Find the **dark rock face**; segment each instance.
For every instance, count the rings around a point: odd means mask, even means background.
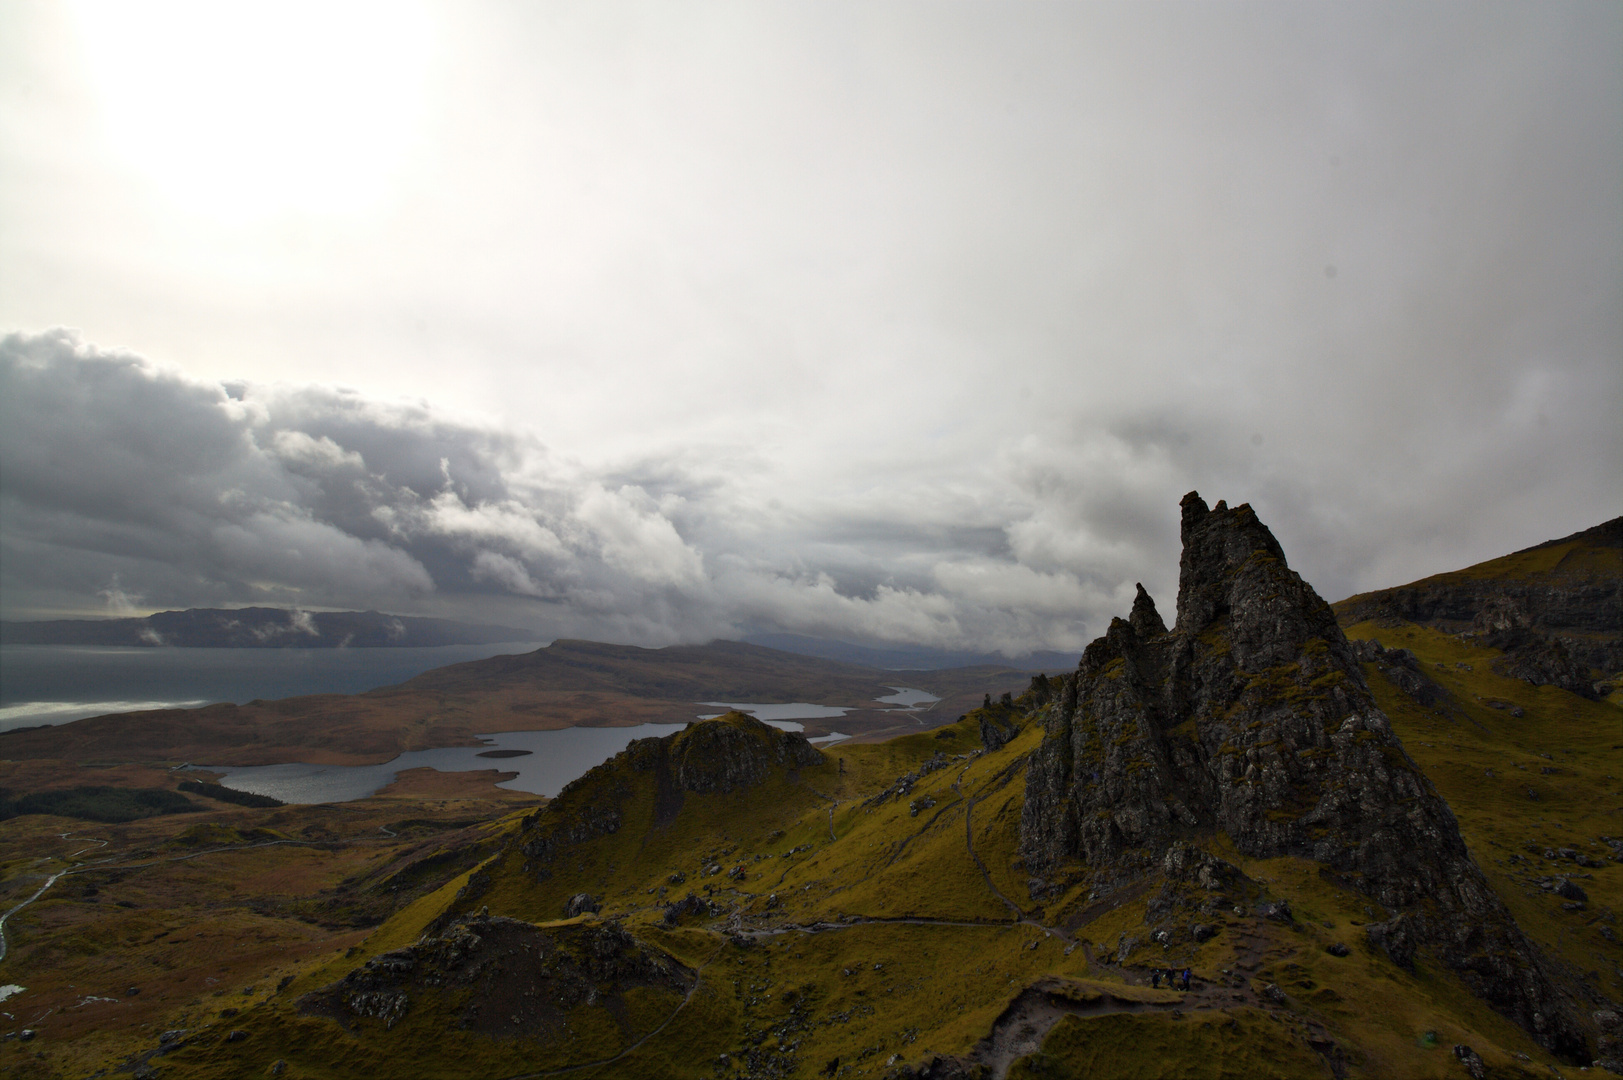
[[[1594,1063],[1597,1067],[1605,1069],[1619,1075],[1623,1075],[1623,1019],[1614,1011],[1607,1009],[1595,1011],[1592,1015],[1600,1033],[1597,1042],[1597,1059]]]
[[[1075,707],[1047,710],[1045,739],[1028,764],[1020,848],[1030,870],[1046,878],[1087,876],[1107,887],[1152,870],[1178,841],[1224,831],[1248,857],[1312,857],[1344,884],[1369,896],[1394,915],[1382,947],[1402,953],[1410,940],[1461,974],[1474,990],[1557,1053],[1587,1061],[1584,1039],[1537,948],[1521,933],[1468,854],[1452,814],[1404,750],[1368,691],[1357,658],[1329,607],[1287,564],[1279,544],[1248,506],[1212,508],[1192,492],[1182,501],[1182,554],[1176,627],[1168,632],[1141,590],[1131,620],[1117,620],[1085,650],[1074,679]]]
[[[572,810],[572,814],[557,813],[549,824],[553,827],[544,829],[521,846],[522,853],[543,866],[552,861],[559,849],[617,832],[623,822],[617,799],[626,797],[627,792],[618,789],[613,792],[614,800],[589,798],[583,788],[572,792],[570,784],[562,790],[553,805]]]
[[[1344,626],[1364,621],[1408,621],[1455,633],[1507,653],[1494,667],[1501,673],[1539,685],[1553,685],[1590,698],[1596,697],[1591,668],[1610,674],[1623,666],[1623,580],[1570,551],[1551,567],[1530,572],[1524,581],[1463,571],[1350,598],[1337,606]],[[1623,518],[1616,518],[1594,528],[1517,553],[1523,555],[1576,542],[1589,554],[1623,547]]]
[[[635,987],[656,988],[683,995],[692,985],[694,973],[673,957],[636,939],[617,924],[583,924],[545,929],[513,919],[482,915],[457,919],[438,935],[426,937],[417,944],[372,958],[337,983],[303,997],[298,1004],[301,1012],[326,1016],[348,1025],[363,1017],[381,1020],[387,1029],[400,1020],[419,996],[448,993],[465,1002],[458,1026],[495,1036],[545,1038],[557,1035],[568,1011],[582,1004],[601,1004],[614,1011],[623,992]],[[457,995],[463,987],[477,991],[471,995]]]
[[[1474,618],[1469,635],[1485,646],[1502,650],[1504,654],[1491,665],[1497,673],[1526,681],[1535,685],[1553,685],[1592,699],[1598,698],[1587,664],[1577,661],[1563,638],[1541,633],[1517,598],[1498,595],[1487,601]]]
[[[1564,642],[1558,638],[1545,638],[1523,631],[1514,644],[1490,645],[1506,649],[1504,655],[1492,663],[1492,667],[1497,673],[1526,681],[1534,685],[1551,685],[1596,701],[1602,696],[1597,690],[1588,665],[1578,662]]]
[[[1128,620],[1134,631],[1140,638],[1147,639],[1167,633],[1167,629],[1150,596],[1141,583],[1136,583],[1136,597]]]
[[[1372,947],[1385,952],[1392,961],[1402,968],[1412,970],[1420,936],[1419,921],[1408,913],[1404,913],[1386,922],[1372,924],[1364,928],[1366,937]]]
[[[1448,698],[1447,692],[1424,673],[1417,658],[1407,649],[1386,649],[1376,640],[1348,641],[1355,655],[1364,663],[1373,663],[1384,677],[1423,707],[1433,708],[1444,704]]]
[[[1011,716],[1001,714],[994,709],[982,709],[979,718],[980,733],[983,745],[987,752],[993,752],[1000,749],[1018,733],[1018,726]]]

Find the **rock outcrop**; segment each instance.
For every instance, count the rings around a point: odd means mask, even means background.
[[[616,923],[567,925],[545,928],[510,918],[480,915],[456,919],[442,931],[405,948],[375,956],[333,985],[300,998],[300,1012],[331,1017],[347,1026],[367,1017],[391,1027],[403,1019],[418,999],[433,998],[459,1012],[458,1026],[491,1035],[539,1039],[556,1037],[574,1008],[596,1004],[619,1016],[624,1014],[623,994],[637,987],[684,995],[692,985],[696,974],[672,956],[637,939]]]
[[[1114,619],[1105,635],[1088,646],[1057,707],[1047,710],[1045,739],[1029,760],[1020,849],[1030,871],[1049,882],[1089,877],[1101,892],[1159,869],[1176,844],[1220,832],[1250,857],[1298,856],[1317,860],[1339,883],[1363,893],[1386,910],[1379,944],[1402,963],[1422,949],[1459,974],[1471,988],[1553,1051],[1572,1060],[1588,1061],[1584,1036],[1544,957],[1518,928],[1469,855],[1452,813],[1403,748],[1367,688],[1356,656],[1329,606],[1288,565],[1279,544],[1248,506],[1210,508],[1193,492],[1182,500],[1182,553],[1176,624],[1169,632],[1142,588],[1129,619]]]
[[[1013,709],[994,706],[979,709],[978,723],[983,747],[988,752],[994,752],[1005,745],[1019,733],[1019,725],[1013,714]]]
[[[686,795],[726,793],[765,782],[775,770],[793,770],[821,763],[823,756],[802,734],[780,730],[744,713],[731,712],[721,717],[690,724],[672,735],[635,740],[625,750],[565,786],[546,808],[526,819],[519,848],[530,871],[544,881],[560,850],[618,832],[624,821],[622,805],[632,794],[631,772],[655,773],[655,826],[670,824],[680,811]]]
[[[1378,640],[1348,641],[1359,661],[1374,664],[1380,673],[1422,707],[1449,710],[1447,692],[1424,672],[1417,658],[1407,649],[1386,649]]]

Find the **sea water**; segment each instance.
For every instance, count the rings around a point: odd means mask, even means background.
[[[66,723],[89,716],[325,693],[355,693],[400,683],[435,667],[492,656],[534,651],[535,642],[514,642],[479,645],[353,649],[234,649],[0,645],[0,730]],[[295,803],[338,802],[364,798],[394,781],[400,771],[423,766],[451,772],[496,768],[520,774],[499,786],[550,797],[570,781],[625,748],[633,739],[671,734],[673,724],[498,733],[484,737],[485,745],[409,752],[381,765],[327,766],[298,763],[218,769],[226,786]],[[838,719],[850,709],[806,703],[695,702],[695,720],[720,715],[712,710],[739,709],[786,730],[803,731],[802,719]],[[892,686],[896,693],[877,700],[911,709],[937,699],[922,691]],[[825,745],[848,737],[834,732],[809,740]],[[485,751],[522,751],[501,758],[479,757]]]
[[[401,682],[437,667],[499,655],[529,652],[538,647],[533,641],[489,644],[391,648],[313,649],[154,648],[32,645],[0,645],[0,730],[66,723],[89,716],[168,708],[193,707],[216,702],[237,703],[322,693],[356,693]]]
[[[383,764],[362,766],[317,765],[293,763],[251,767],[214,768],[201,764],[193,767],[221,773],[223,786],[301,804],[349,801],[366,797],[393,782],[403,770],[426,767],[446,772],[495,769],[520,775],[497,786],[553,798],[563,786],[624,749],[634,739],[670,735],[679,728],[671,724],[645,724],[629,727],[575,727],[556,730],[506,732],[480,736],[485,745],[406,752]],[[804,726],[792,720],[774,719],[764,721],[785,730],[800,731]],[[836,733],[810,740],[822,744],[842,740],[847,736]],[[480,756],[502,751],[520,751],[519,756]]]

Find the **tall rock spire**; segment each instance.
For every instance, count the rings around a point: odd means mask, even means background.
[[[1246,856],[1314,858],[1337,881],[1370,897],[1392,917],[1379,941],[1400,963],[1411,960],[1413,944],[1431,951],[1479,994],[1554,1051],[1574,1060],[1587,1060],[1584,1038],[1541,953],[1516,925],[1467,851],[1453,814],[1405,751],[1369,692],[1356,658],[1327,604],[1288,566],[1279,544],[1248,505],[1209,507],[1193,491],[1182,500],[1182,551],[1176,626],[1169,634],[1141,586],[1129,620],[1118,619],[1085,650],[1074,680],[1076,706],[1060,712],[1028,764],[1020,846],[1028,867],[1053,879],[1090,878],[1103,889],[1155,871],[1174,844],[1222,833]]]
[[[1138,582],[1136,597],[1128,620],[1138,637],[1146,639],[1159,636],[1167,633],[1167,628],[1157,610],[1153,600],[1142,584]]]

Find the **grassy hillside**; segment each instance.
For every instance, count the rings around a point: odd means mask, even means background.
[[[340,957],[386,919],[489,856],[500,842],[499,816],[507,807],[534,807],[535,799],[490,786],[502,774],[440,774],[417,769],[369,799],[337,806],[243,807],[200,795],[190,813],[147,817],[109,824],[58,814],[28,814],[0,822],[0,902],[6,946],[0,984],[25,987],[0,1005],[0,1075],[81,1078],[156,1050],[158,1033],[222,1022],[272,993],[280,980],[307,964]],[[128,792],[177,784],[174,773],[128,767],[90,770],[103,785]],[[44,778],[31,766],[5,766],[20,785],[32,788]],[[24,1028],[38,1033],[25,1043],[16,1034]]]
[[[1498,675],[1491,669],[1498,650],[1474,647],[1449,634],[1417,625],[1381,626],[1366,622],[1349,627],[1349,636],[1412,651],[1424,672],[1448,694],[1429,709],[1384,677],[1375,665],[1365,665],[1369,684],[1412,755],[1453,809],[1476,859],[1526,932],[1612,1000],[1623,999],[1623,928],[1614,919],[1623,906],[1623,869],[1608,838],[1623,839],[1623,710],[1608,702],[1593,702],[1558,689]],[[1565,876],[1589,895],[1582,905],[1538,886],[1541,879]]]
[[[1307,857],[1247,858],[1224,832],[1192,829],[1164,854],[1110,881],[1088,874],[1056,889],[1034,880],[1018,854],[1028,762],[1058,718],[1047,684],[1021,696],[884,742],[839,744],[819,752],[740,713],[632,745],[546,803],[458,824],[442,798],[437,815],[384,817],[377,808],[218,808],[196,827],[160,817],[118,828],[150,839],[124,856],[133,873],[95,871],[80,854],[72,884],[20,917],[17,956],[0,981],[52,980],[40,1038],[0,1042],[0,1071],[17,1076],[76,1076],[116,1066],[166,1077],[837,1077],[1522,1077],[1575,1076],[1423,947],[1409,969],[1369,942],[1365,928],[1396,920]],[[1452,576],[1343,602],[1337,612],[1363,658],[1362,675],[1407,753],[1452,811],[1471,855],[1519,925],[1546,954],[1593,1047],[1604,1048],[1595,1015],[1623,997],[1623,712],[1615,703],[1504,673],[1505,652],[1474,626],[1482,604],[1513,598],[1537,634],[1607,637],[1579,607],[1610,602],[1611,547],[1585,533]],[[25,871],[58,822],[34,817],[4,823],[8,905],[35,886]],[[162,1005],[140,996],[141,1023],[121,1023],[94,988],[129,981],[145,965],[175,965]],[[348,814],[381,831],[375,856],[335,823]],[[1190,970],[1190,989],[1169,988],[1157,970]],[[129,895],[131,907],[94,912],[89,901]],[[234,859],[234,876],[205,868]],[[261,911],[244,898],[277,897]]]
[[[1547,1075],[1548,1058],[1529,1038],[1424,959],[1408,973],[1363,944],[1360,927],[1380,917],[1363,896],[1335,887],[1304,859],[1244,860],[1218,834],[1207,847],[1243,872],[1231,909],[1210,916],[1211,938],[1164,947],[1148,939],[1146,914],[1157,876],[1101,900],[1078,894],[1033,904],[1015,855],[1025,756],[1040,738],[1041,709],[1030,712],[1017,738],[991,754],[980,750],[978,714],[936,732],[824,752],[824,761],[728,793],[688,794],[675,814],[661,812],[659,786],[624,753],[538,813],[507,818],[503,852],[395,917],[350,955],[307,965],[290,985],[254,1009],[210,1026],[161,1059],[168,1076],[253,1076],[283,1060],[289,1076],[423,1076],[516,1076],[576,1065],[583,1076],[883,1076],[945,1055],[1010,1076],[1461,1076],[1453,1045],[1470,1045],[1494,1075]],[[1622,898],[1623,869],[1596,835],[1617,833],[1619,754],[1614,709],[1555,691],[1487,683],[1468,653],[1428,652],[1457,716],[1414,710],[1372,680],[1413,753],[1454,806],[1473,850],[1528,931],[1602,993],[1619,996],[1619,947],[1602,934]],[[525,921],[549,941],[581,925],[616,927],[694,974],[688,994],[650,992],[624,1004],[611,983],[555,1028],[519,1026],[495,1039],[466,1034],[465,1000],[417,992],[396,1025],[352,1014],[334,1019],[311,1006],[359,965],[484,912]],[[1590,893],[1585,909],[1566,912],[1535,880],[1560,871]],[[1150,968],[1189,965],[1195,975],[1190,993],[1150,987]],[[590,836],[590,813],[613,804],[621,814],[615,831]],[[587,892],[601,910],[565,920],[566,903]],[[1593,868],[1542,853],[1549,844],[1582,852]],[[533,839],[574,834],[544,861]],[[1265,918],[1266,902],[1284,900],[1292,916]],[[1522,718],[1476,699],[1517,702]]]

